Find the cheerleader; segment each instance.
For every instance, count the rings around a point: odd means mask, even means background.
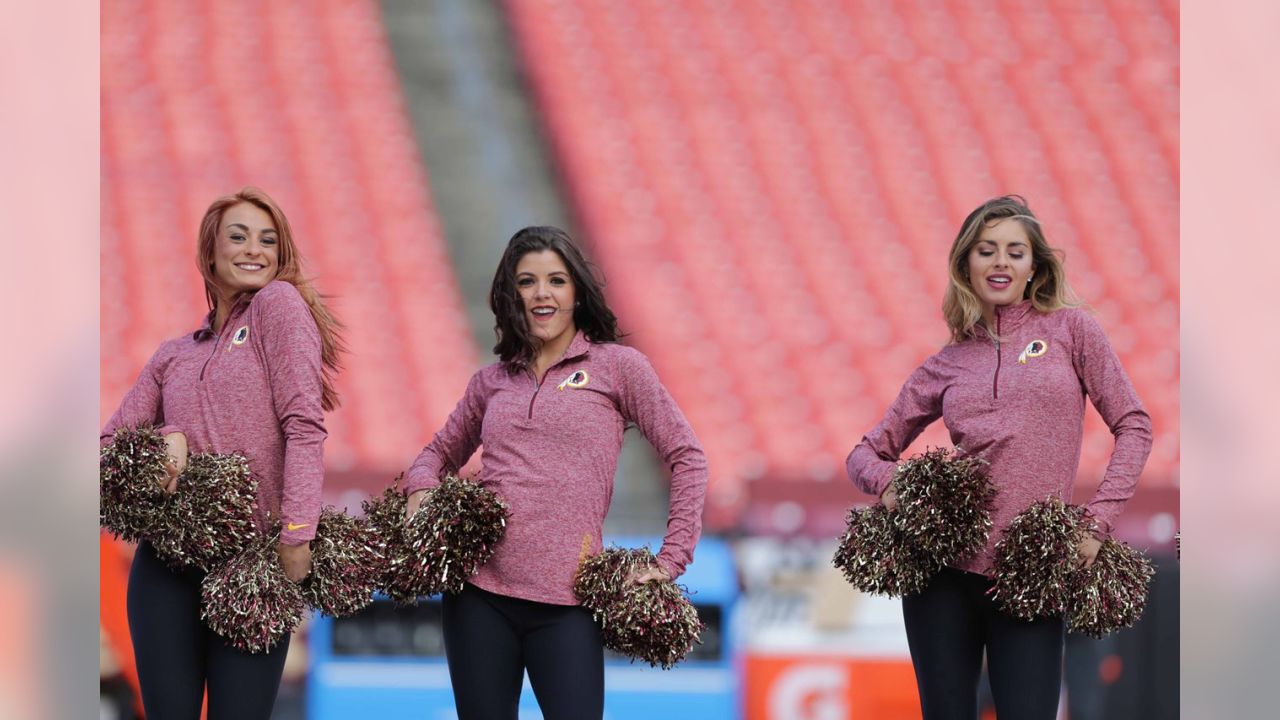
[[[617,322],[590,267],[567,233],[553,227],[528,227],[513,235],[500,261],[490,292],[499,360],[475,373],[454,412],[406,473],[409,515],[445,472],[456,472],[482,444],[481,484],[497,493],[512,509],[506,531],[493,556],[458,593],[443,596],[443,618],[446,653],[459,719],[515,720],[525,670],[545,719],[600,718],[603,712],[603,650],[600,628],[573,595],[573,577],[582,557],[601,550],[603,522],[608,510],[625,427],[635,424],[656,450],[672,476],[667,531],[655,566],[634,575],[633,582],[675,579],[690,564],[699,534],[708,471],[703,450],[685,418],[642,353],[617,343]]]
[[[941,417],[957,449],[988,461],[990,478],[998,490],[992,515],[994,525],[984,552],[937,574],[921,592],[903,597],[903,614],[924,720],[977,720],[977,686],[985,652],[997,712],[1002,720],[1050,720],[1057,716],[1065,627],[1061,616],[1022,622],[995,608],[988,594],[994,547],[1011,518],[1050,494],[1069,502],[1080,458],[1085,398],[1089,398],[1116,439],[1110,462],[1087,509],[1097,527],[1096,536],[1082,538],[1077,549],[1082,563],[1091,564],[1116,517],[1132,494],[1151,447],[1151,422],[1099,323],[1074,303],[1058,253],[1047,244],[1040,223],[1022,198],[1010,195],[985,202],[966,218],[949,254],[949,286],[942,306],[952,340],[912,373],[878,425],[862,438],[846,460],[849,477],[862,491],[878,496],[890,511],[897,505],[890,483],[902,453],[927,426]]]
[[[245,454],[258,481],[256,521],[261,531],[280,523],[279,560],[288,579],[299,583],[310,571],[310,545],[321,509],[320,496],[323,475],[324,411],[335,409],[339,400],[332,383],[341,350],[340,326],[302,274],[302,262],[284,213],[264,192],[249,188],[215,200],[205,214],[198,234],[197,261],[210,309],[199,329],[162,343],[147,364],[101,433],[101,443],[110,442],[117,427],[155,426],[165,439],[169,457],[163,484],[172,493],[189,451]],[[165,719],[198,719],[207,687],[209,720],[270,718],[290,641],[287,635],[266,654],[251,654],[235,649],[201,622],[201,570],[169,568],[146,541],[135,552],[128,584],[127,613],[146,716]]]

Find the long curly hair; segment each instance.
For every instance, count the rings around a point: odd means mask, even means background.
[[[516,284],[516,268],[521,258],[528,253],[549,250],[556,252],[567,267],[575,290],[576,304],[573,314],[574,324],[592,343],[615,342],[620,336],[615,315],[608,305],[603,294],[604,280],[594,265],[587,261],[569,234],[561,229],[549,226],[530,226],[517,231],[510,239],[495,273],[489,296],[490,306],[495,318],[495,334],[498,341],[493,350],[503,362],[515,365],[528,365],[536,357],[539,341],[532,334],[525,316],[525,308]]]

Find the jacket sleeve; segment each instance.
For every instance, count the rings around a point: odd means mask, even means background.
[[[273,407],[284,438],[283,496],[280,507],[280,516],[283,526],[281,541],[290,546],[311,540],[314,536],[321,509],[321,491],[324,477],[323,445],[327,436],[322,407],[322,366],[320,333],[308,307],[294,286],[281,282],[268,285],[253,300],[256,329],[267,366]]]
[[[1152,428],[1151,421],[1101,326],[1093,316],[1077,310],[1074,329],[1073,364],[1087,395],[1115,438],[1115,444],[1107,468],[1095,494],[1086,507],[1098,525],[1097,534],[1103,536],[1109,534],[1113,523],[1134,491],[1152,446]]]
[[[475,373],[469,381],[463,396],[442,427],[431,441],[419,454],[406,473],[404,485],[407,494],[439,485],[442,474],[449,472],[458,472],[467,462],[480,444],[482,426],[486,404],[486,393],[481,370]]]
[[[164,368],[172,355],[167,342],[157,350],[145,365],[132,388],[128,391],[118,407],[100,432],[100,446],[110,443],[116,430],[122,428],[136,428],[142,426],[154,426],[161,435],[182,431],[178,427],[166,423],[163,408],[163,384]]]
[[[862,491],[877,497],[882,494],[891,482],[902,454],[927,426],[940,417],[942,392],[945,386],[937,374],[935,355],[915,370],[905,383],[880,422],[863,437],[847,457],[846,468],[850,480]]]
[[[671,485],[667,529],[657,560],[660,567],[673,579],[681,575],[692,560],[695,546],[700,536],[708,475],[708,466],[703,449],[681,410],[659,379],[648,358],[631,348],[623,348],[617,367],[620,388],[619,407],[625,420],[634,423],[654,448],[671,475]]]

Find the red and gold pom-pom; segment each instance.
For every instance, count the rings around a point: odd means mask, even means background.
[[[1023,620],[1059,615],[1066,610],[1072,576],[1080,562],[1078,545],[1092,528],[1082,508],[1067,504],[1054,496],[1034,504],[1011,521],[995,548],[993,599],[1002,610]]]
[[[656,559],[648,548],[635,548],[631,549],[613,547],[583,558],[575,575],[573,588],[575,595],[583,606],[594,611],[606,607],[620,597],[629,579],[637,569],[647,569],[654,566]],[[584,553],[590,550],[584,546]]]
[[[898,465],[892,482],[898,505],[891,511],[880,504],[851,510],[847,519],[847,528],[832,562],[853,586],[866,593],[899,596],[920,592],[941,567],[957,563],[985,548],[992,524],[991,513],[995,490],[986,473],[986,462],[975,456],[958,457],[944,449],[935,449],[913,457]]]
[[[682,661],[700,638],[703,625],[694,606],[679,585],[672,581],[653,581],[639,585],[628,582],[632,575],[657,566],[656,558],[647,548],[637,549],[610,548],[583,561],[575,577],[574,592],[584,607],[591,610],[596,621],[600,623],[605,646],[618,653],[667,669]]]
[[[173,566],[194,566],[208,570],[243,551],[259,534],[254,519],[256,504],[257,481],[250,472],[248,460],[240,454],[197,453],[191,455],[171,497],[164,522],[155,528],[151,540],[159,556]]]
[[[401,476],[379,495],[362,501],[363,519],[371,534],[372,543],[378,554],[375,567],[376,586],[400,605],[411,605],[417,601],[417,594],[408,595],[397,591],[395,587],[394,558],[404,558],[403,537],[407,498],[399,487]]]
[[[1098,638],[1131,626],[1141,617],[1146,605],[1149,584],[1155,573],[1154,566],[1146,556],[1123,543],[1109,537],[1102,544],[1092,565],[1078,569],[1070,579],[1067,602],[1067,620],[1069,630]]]
[[[492,492],[469,480],[448,476],[441,484],[429,490],[415,514],[406,523],[407,497],[398,486],[400,479],[379,496],[362,503],[366,521],[374,535],[382,557],[380,588],[398,604],[413,604],[420,597],[447,591],[458,592],[467,578],[490,558],[504,533],[509,512],[505,504]]]
[[[391,579],[389,593],[393,598],[409,598],[443,592],[459,592],[467,579],[492,556],[505,531],[510,513],[506,505],[491,491],[471,480],[448,476],[438,485],[427,492],[420,507],[403,527],[401,542],[391,560]]]
[[[156,527],[163,524],[167,511],[168,495],[162,487],[167,480],[165,468],[168,456],[165,440],[151,427],[142,427],[135,429],[119,428],[111,441],[100,449],[100,526],[125,541],[134,542],[148,538]]]
[[[258,533],[254,521],[257,484],[243,456],[200,453],[191,455],[173,493],[165,492],[167,451],[165,439],[150,427],[120,428],[100,453],[100,525],[127,541],[149,540],[163,560],[175,567],[194,566],[207,570],[243,550]]]
[[[304,598],[309,605],[331,617],[342,617],[354,614],[372,602],[373,594],[381,579],[382,552],[376,535],[364,520],[353,518],[333,508],[323,508],[312,544],[312,571],[302,585]]]
[[[606,647],[634,659],[645,661],[651,666],[669,669],[683,660],[699,640],[703,625],[694,606],[674,582],[652,581],[637,586],[603,612],[600,617]]]
[[[266,653],[283,637],[294,630],[301,620],[306,607],[301,586],[289,580],[280,564],[277,547],[279,532],[278,527],[274,533],[261,536],[246,549],[209,573],[202,582],[202,617],[209,627],[224,638],[233,647],[251,653]]]
[[[909,595],[920,591],[942,565],[914,545],[909,536],[899,528],[893,516],[894,512],[877,503],[869,507],[852,509],[848,515],[846,532],[842,537],[832,563],[855,588],[867,593],[894,596]]]
[[[985,549],[992,525],[991,514],[996,489],[987,477],[987,463],[976,456],[955,457],[947,449],[935,449],[913,457],[899,465],[892,482],[897,498],[897,506],[892,516],[896,525],[906,536],[909,543],[940,565],[953,565]]]

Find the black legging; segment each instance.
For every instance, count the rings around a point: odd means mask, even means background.
[[[250,654],[234,649],[202,622],[200,612],[200,583],[204,573],[196,569],[172,570],[157,556],[150,543],[140,543],[132,564],[128,586],[127,611],[146,717],[153,720],[198,720],[206,684],[208,692],[208,720],[267,720],[272,712],[290,640],[287,635],[267,654]]]
[[[588,611],[578,606],[559,606],[498,595],[467,584],[459,595],[444,594],[443,603],[443,630],[450,676],[459,720],[515,720],[525,669],[545,720],[600,720],[603,714],[603,648],[600,630]]]
[[[984,576],[945,567],[920,593],[903,597],[903,612],[924,720],[977,720],[977,691],[985,646],[990,684],[999,720],[1053,720],[1058,710],[1064,647],[1064,624],[1060,617],[1024,622],[996,609],[987,592],[992,582]]]

